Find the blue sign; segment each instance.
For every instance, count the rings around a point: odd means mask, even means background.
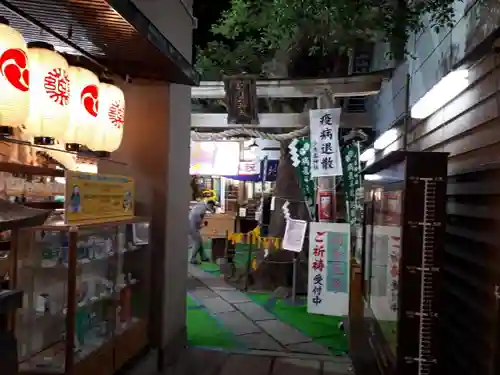
[[[267,158],[261,162],[261,170],[266,172],[265,173],[263,181],[267,181],[272,182],[276,181],[277,175],[278,170],[279,160],[268,160]]]

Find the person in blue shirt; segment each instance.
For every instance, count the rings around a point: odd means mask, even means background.
[[[211,212],[215,212],[215,201],[211,200],[206,202],[202,201],[198,202],[195,206],[193,206],[189,214],[189,233],[191,241],[191,255],[190,264],[198,264],[197,256],[200,255],[201,261],[205,262],[209,260],[205,253],[203,245],[202,237],[200,231],[204,225],[204,218],[207,211]]]
[[[80,212],[81,210],[81,198],[79,190],[79,188],[77,185],[73,185],[72,193],[70,199],[70,204],[71,212]]]

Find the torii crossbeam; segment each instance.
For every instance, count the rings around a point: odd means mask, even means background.
[[[387,71],[382,72],[344,77],[313,79],[305,79],[291,80],[287,79],[269,80],[257,80],[257,97],[278,98],[314,98],[327,94],[333,97],[354,97],[376,95],[379,91],[383,80],[388,78]],[[225,97],[224,83],[221,81],[202,81],[200,87],[191,87],[192,98],[209,99],[221,99]]]

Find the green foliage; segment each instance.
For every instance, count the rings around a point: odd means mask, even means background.
[[[391,44],[394,58],[402,58],[406,53],[406,42],[410,33],[419,31],[426,26],[432,27],[437,33],[442,28],[452,26],[454,17],[453,0],[259,0],[232,0],[230,8],[222,14],[217,24],[213,25],[212,33],[222,41],[212,43],[198,54],[197,67],[205,78],[220,76],[221,70],[226,74],[245,71],[249,73],[259,73],[263,62],[267,61],[279,51],[286,51],[289,56],[293,56],[293,52],[307,49],[310,55],[318,54],[327,56],[333,52],[340,52],[351,49],[358,43],[385,41]]]
[[[263,55],[268,51],[263,50],[261,44],[255,39],[251,37],[247,37],[244,41],[238,43],[232,48],[229,43],[225,43],[218,41],[213,41],[208,44],[206,48],[201,51],[197,54],[196,67],[205,80],[218,80],[223,75],[230,75],[245,72],[254,74],[258,74],[261,68]]]

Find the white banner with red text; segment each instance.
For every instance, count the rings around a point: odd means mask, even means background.
[[[394,322],[397,320],[398,308],[399,272],[401,237],[401,227],[392,225],[390,226],[374,226],[373,231],[373,244],[370,265],[370,294],[369,305],[375,316],[378,320]]]
[[[345,223],[327,223],[311,222],[309,236],[308,298],[307,309],[309,313],[336,316],[348,316],[349,308],[350,253],[350,225]]]
[[[342,167],[340,150],[339,145],[339,127],[341,108],[332,108],[328,109],[309,110],[310,126],[310,167],[311,177],[336,176],[342,175]]]

